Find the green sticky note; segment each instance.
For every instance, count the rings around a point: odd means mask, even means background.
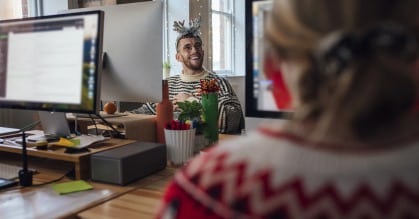
[[[80,139],[69,139],[69,141],[71,141],[74,145],[75,146],[81,145],[80,144]]]
[[[54,184],[52,185],[52,189],[60,195],[65,194],[81,191],[93,189],[93,187],[88,183],[83,180],[75,180],[77,181],[73,181],[67,182]]]

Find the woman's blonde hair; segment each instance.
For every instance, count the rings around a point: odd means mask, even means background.
[[[419,1],[414,0],[274,0],[271,14],[264,32],[270,46],[279,57],[286,60],[303,60],[304,69],[297,86],[300,100],[302,104],[296,114],[297,119],[317,121],[318,130],[325,133],[336,128],[331,126],[332,122],[339,121],[342,131],[347,132],[360,139],[370,139],[384,129],[388,129],[408,114],[418,99],[417,85],[412,76],[412,66],[418,56],[419,28]],[[393,45],[380,45],[375,42],[386,34],[391,36]]]

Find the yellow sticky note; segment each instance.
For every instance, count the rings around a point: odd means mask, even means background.
[[[71,147],[72,146],[76,146],[80,144],[80,140],[78,139],[72,139],[60,138],[58,142],[55,144],[62,146],[67,146]]]
[[[60,195],[65,194],[81,191],[93,189],[93,188],[90,184],[83,180],[77,180],[73,181],[54,184],[52,185],[52,189]]]
[[[58,145],[67,146],[74,146],[74,143],[69,140],[65,138],[61,138],[60,137],[59,142],[57,142]]]

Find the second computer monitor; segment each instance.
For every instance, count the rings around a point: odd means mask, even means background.
[[[71,9],[70,11],[100,10],[105,12],[103,50],[105,54],[102,78],[101,96],[102,100],[109,101],[140,102],[160,102],[162,96],[161,87],[163,76],[163,21],[163,4],[161,0],[122,4],[79,9]]]

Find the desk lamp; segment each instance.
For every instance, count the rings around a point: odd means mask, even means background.
[[[27,149],[25,132],[23,129],[22,134],[22,169],[18,172],[19,178],[19,182],[21,186],[32,186],[33,172],[32,170],[28,170],[28,166]]]
[[[27,186],[31,186],[32,184],[33,175],[33,171],[28,169],[28,162],[27,151],[26,136],[25,131],[32,129],[34,127],[40,123],[40,121],[38,120],[20,129],[20,131],[22,134],[22,169],[18,171],[19,181],[20,185],[25,187]]]

